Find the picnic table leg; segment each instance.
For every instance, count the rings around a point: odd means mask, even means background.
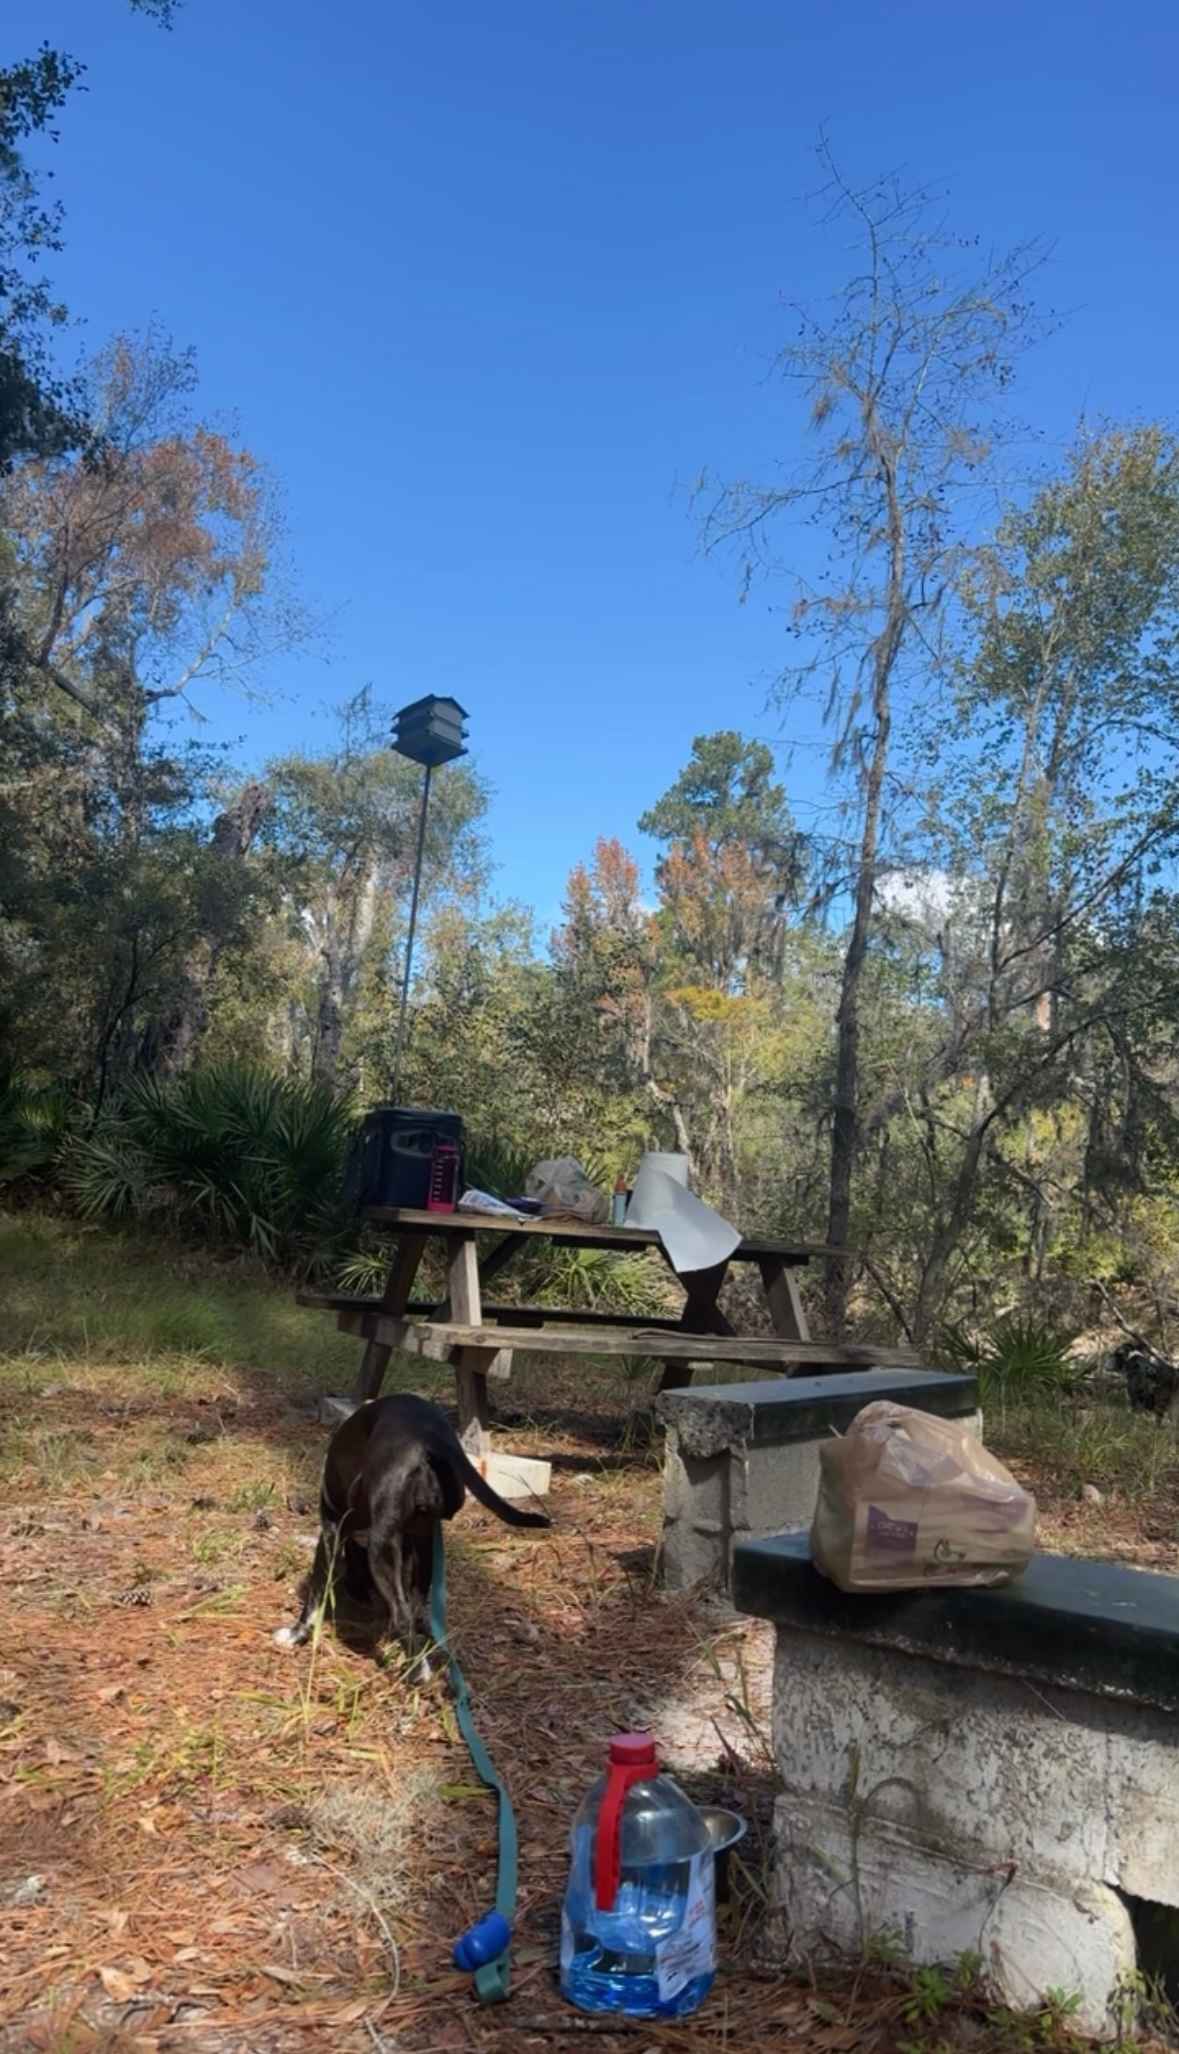
[[[762,1257],[758,1266],[769,1307],[774,1333],[780,1338],[805,1342],[811,1338],[794,1268],[777,1257]]]
[[[689,1332],[732,1337],[736,1331],[720,1309],[717,1301],[728,1270],[728,1259],[707,1269],[687,1273],[679,1279],[687,1294],[679,1325]],[[692,1384],[696,1363],[680,1361],[665,1362],[658,1387],[659,1393],[688,1387]]]
[[[493,1351],[473,1348],[461,1348],[454,1351],[454,1359],[459,1437],[470,1460],[480,1466],[490,1451],[489,1413],[487,1382],[490,1361],[494,1359]]]
[[[657,1394],[689,1387],[693,1382],[695,1371],[698,1366],[695,1362],[678,1360],[666,1361],[663,1366],[657,1390]]]
[[[406,1234],[399,1237],[395,1256],[389,1271],[381,1306],[382,1313],[394,1317],[404,1317],[416,1274],[426,1246],[426,1236]],[[354,1391],[355,1400],[358,1404],[377,1397],[393,1350],[386,1345],[371,1339],[366,1344]]]
[[[505,1356],[510,1370],[510,1351],[466,1347],[454,1350],[459,1435],[470,1459],[477,1462],[489,1451],[489,1410],[487,1388],[487,1374],[504,1374],[499,1358]],[[450,1260],[448,1298],[451,1319],[459,1325],[482,1326],[480,1275],[475,1238],[472,1233],[457,1240]]]
[[[681,1326],[692,1332],[730,1337],[735,1334],[735,1329],[720,1309],[717,1301],[727,1274],[728,1259],[709,1268],[685,1273],[680,1279],[687,1294],[680,1321]]]
[[[501,1241],[481,1263],[461,1251],[469,1245],[465,1240],[459,1244],[460,1265],[462,1274],[458,1288],[464,1304],[473,1303],[478,1307],[478,1316],[468,1323],[480,1324],[482,1320],[481,1299],[482,1286],[501,1271],[517,1252],[521,1244],[519,1237],[508,1236]],[[510,1380],[512,1365],[512,1350],[499,1348],[491,1354],[485,1366],[485,1374],[502,1381]],[[459,1318],[454,1305],[453,1285],[446,1299],[432,1309],[430,1317],[443,1322]],[[471,1282],[472,1269],[474,1274],[473,1286]]]
[[[506,1236],[476,1266],[477,1282],[480,1290],[504,1269],[525,1244],[519,1236]],[[450,1295],[431,1309],[431,1319],[443,1321],[455,1318]]]

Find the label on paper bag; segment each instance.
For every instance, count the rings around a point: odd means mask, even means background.
[[[678,1931],[657,1944],[655,1951],[657,1985],[660,2002],[674,1999],[694,1979],[715,1970],[715,1858],[710,1847],[691,1860],[683,1918]]]
[[[917,1521],[904,1520],[889,1516],[878,1505],[870,1503],[866,1507],[864,1542],[867,1553],[903,1556],[912,1556],[917,1550],[919,1526]]]

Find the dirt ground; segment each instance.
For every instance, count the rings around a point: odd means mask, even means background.
[[[724,1622],[699,1601],[663,1595],[652,1580],[660,1492],[654,1452],[625,1418],[626,1390],[590,1394],[538,1363],[506,1395],[528,1417],[496,1426],[499,1445],[554,1459],[551,1534],[515,1533],[470,1505],[450,1533],[451,1620],[482,1736],[511,1785],[520,1828],[520,1894],[511,2003],[482,2010],[450,1963],[451,1943],[493,1901],[495,1811],[474,1778],[440,1679],[418,1690],[354,1634],[291,1653],[274,1647],[270,1630],[290,1616],[313,1541],[315,1483],[327,1433],[274,1379],[203,1367],[161,1380],[150,1366],[37,1369],[5,1389],[0,1482],[0,2047],[4,2054],[286,2054],[540,2049],[591,2038],[604,2048],[822,2050],[1007,2045],[967,2006],[949,2038],[917,2036],[911,1987],[876,1969],[821,1987],[774,1968],[764,1899],[771,1782],[765,1715],[765,1629]],[[674,1729],[685,1706],[697,1716],[678,1766],[695,1794],[733,1803],[751,1822],[722,1915],[722,1972],[702,2013],[678,2026],[617,2028],[579,2019],[559,2002],[553,1969],[570,1818],[614,1730],[647,1721]],[[1179,1546],[1139,1511],[1083,1505],[1049,1490],[1041,1507],[1046,1544],[1179,1566]]]

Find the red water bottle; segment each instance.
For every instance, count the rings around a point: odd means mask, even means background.
[[[435,1142],[432,1153],[426,1210],[436,1212],[453,1212],[457,1209],[459,1164],[458,1148],[452,1142]]]

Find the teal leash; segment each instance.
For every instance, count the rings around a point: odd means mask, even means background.
[[[495,1907],[461,1937],[454,1949],[455,1965],[474,1974],[474,1989],[480,2002],[488,2004],[507,1999],[510,1983],[510,1950],[518,1884],[518,1840],[516,1823],[510,1796],[474,1726],[465,1676],[448,1643],[446,1617],[446,1568],[442,1521],[435,1524],[429,1630],[434,1641],[446,1654],[457,1722],[480,1780],[496,1794],[498,1806],[498,1853]]]

